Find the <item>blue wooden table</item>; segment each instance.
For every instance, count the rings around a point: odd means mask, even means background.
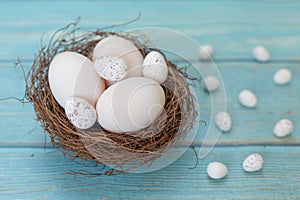
[[[139,12],[143,15],[137,22],[127,25],[124,29],[152,26],[174,29],[188,35],[201,44],[208,43],[215,47],[214,58],[223,78],[227,94],[227,106],[233,120],[233,129],[228,133],[222,134],[216,146],[208,156],[200,160],[196,168],[192,169],[195,163],[195,155],[191,147],[181,158],[171,165],[159,171],[145,174],[124,174],[119,176],[87,178],[81,175],[75,176],[64,173],[72,171],[87,171],[98,172],[102,169],[76,163],[69,160],[55,150],[36,121],[32,106],[28,104],[23,105],[15,101],[0,101],[0,199],[300,199],[300,86],[300,1],[225,1],[221,0],[207,1],[107,1],[40,1],[2,0],[0,4],[0,98],[9,96],[22,97],[25,89],[21,69],[12,67],[19,56],[27,70],[33,60],[33,55],[38,51],[41,34],[47,39],[58,29],[81,16],[81,26],[92,28],[100,28],[109,25],[122,23],[136,17]],[[265,159],[265,165],[262,171],[250,174],[244,172],[241,164],[246,155],[258,151]],[[209,179],[206,173],[206,167],[210,161],[221,161],[229,167],[227,178],[217,181]],[[293,134],[283,139],[275,138],[272,131],[275,122],[282,118],[290,118],[295,125]],[[246,88],[253,90],[260,101],[256,109],[244,109],[238,104],[237,97],[240,90]],[[288,67],[293,72],[293,80],[287,87],[277,87],[272,80],[273,74],[281,67]],[[257,45],[263,45],[271,52],[271,62],[264,64],[251,61],[251,49]],[[201,118],[209,122],[210,118],[208,107],[204,105]],[[202,142],[201,138],[194,141],[194,146],[199,148]],[[207,65],[196,61],[194,65]],[[47,144],[44,150],[45,136]]]

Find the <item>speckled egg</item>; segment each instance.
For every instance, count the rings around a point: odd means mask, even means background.
[[[85,99],[77,97],[71,97],[66,101],[65,108],[65,112],[67,116],[67,117],[74,126],[79,129],[87,129],[92,127],[95,123],[97,119],[97,116],[95,108],[88,102]]]
[[[232,126],[232,121],[230,116],[227,112],[223,111],[222,111],[218,113],[217,113],[215,117],[215,122],[218,128],[223,131],[226,132],[230,130]]]
[[[275,136],[280,137],[284,137],[292,133],[293,129],[293,122],[288,119],[280,119],[282,120],[278,121],[274,127],[273,131],[275,135]]]
[[[126,77],[126,76],[128,72],[128,68],[124,60],[116,56],[105,56],[97,58],[94,62],[94,67],[98,75],[106,80],[111,81],[117,81],[121,80]]]
[[[244,171],[249,172],[253,172],[258,171],[262,168],[264,164],[264,160],[262,156],[261,155],[257,153],[252,153],[254,154],[251,154],[245,158],[242,165],[243,165],[243,167]]]
[[[147,78],[149,78],[158,82],[158,83],[162,83],[167,79],[168,73],[168,69],[167,64],[163,56],[163,55],[156,51],[150,51],[152,52],[148,53],[144,60],[143,65],[143,76]]]

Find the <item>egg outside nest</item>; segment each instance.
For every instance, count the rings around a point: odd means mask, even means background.
[[[97,30],[90,32],[83,32],[73,24],[56,32],[52,37],[49,44],[46,48],[42,47],[35,57],[30,70],[26,78],[26,97],[33,105],[37,119],[43,128],[48,134],[53,145],[65,155],[69,156],[73,160],[76,158],[93,161],[99,164],[115,164],[122,166],[128,163],[145,164],[150,164],[164,153],[168,147],[178,139],[184,138],[193,127],[198,113],[195,109],[195,100],[190,90],[190,84],[189,75],[183,71],[179,70],[173,63],[167,61],[169,72],[163,87],[166,97],[165,109],[167,116],[167,122],[162,126],[161,121],[166,119],[158,118],[148,127],[138,132],[137,134],[146,135],[152,132],[154,127],[163,127],[150,137],[142,139],[126,134],[109,132],[98,126],[95,126],[87,130],[78,130],[74,126],[68,119],[63,108],[55,99],[51,92],[48,80],[48,70],[50,63],[56,54],[66,51],[72,51],[83,55],[90,59],[92,58],[92,52],[97,43],[105,37],[115,35],[119,36],[131,41],[140,51],[144,58],[152,49],[148,49],[145,45],[146,38],[126,33],[106,32]],[[111,175],[111,169],[103,174],[107,175]],[[118,170],[122,173],[127,171]],[[91,148],[87,149],[88,144]]]

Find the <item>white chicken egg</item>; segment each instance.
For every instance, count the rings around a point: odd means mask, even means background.
[[[168,73],[168,67],[163,55],[156,51],[150,51],[152,52],[148,53],[144,60],[143,65],[144,66],[143,71],[143,76],[154,80],[158,82],[158,83],[162,83],[167,79]]]
[[[128,69],[128,68],[124,60],[116,56],[102,56],[104,57],[97,58],[94,63],[94,67],[98,75],[106,80],[111,81],[118,81],[122,79],[127,75]]]
[[[59,104],[63,107],[65,106],[66,102],[69,98],[74,96],[78,96],[84,99],[94,106],[105,88],[105,84],[103,79],[98,76],[94,69],[93,64],[89,59],[82,55],[78,53],[74,52],[64,52],[55,56],[50,64],[49,69],[49,73],[48,78],[51,91],[54,97]]]
[[[156,81],[142,77],[132,77],[119,81],[104,91],[104,93],[100,96],[96,108],[98,116],[98,121],[101,126],[108,131],[117,133],[138,131],[150,125],[160,114],[163,111],[165,102],[165,94],[163,89]]]
[[[94,125],[97,120],[97,116],[95,108],[88,102],[84,99],[77,97],[70,97],[67,101],[65,107],[65,112],[67,116],[67,117],[73,125],[77,128],[82,129],[86,129],[90,128]]]
[[[141,77],[142,75],[142,71],[143,57],[141,53],[137,47],[130,41],[121,37],[117,36],[110,36],[106,38],[105,38],[98,42],[95,48],[93,53],[92,60],[94,61],[99,58],[105,56],[116,56],[123,59],[127,65],[128,69],[128,73],[126,77]]]

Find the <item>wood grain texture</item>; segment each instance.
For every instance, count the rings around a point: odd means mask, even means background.
[[[83,170],[95,172],[101,172],[100,168],[87,167],[74,163],[70,162],[58,153],[47,153],[43,150],[34,148],[9,149],[1,148],[0,153],[0,198],[3,199],[300,199],[300,175],[298,170],[300,162],[299,157],[300,151],[300,147],[246,147],[234,148],[215,148],[211,154],[203,160],[199,160],[199,165],[194,169],[188,169],[194,166],[195,162],[195,155],[191,149],[181,158],[173,164],[162,170],[155,172],[144,174],[126,174],[118,176],[89,178],[79,175],[75,177],[68,174],[61,174],[64,172]],[[245,173],[241,166],[243,160],[248,154],[259,151],[265,158],[265,165],[262,171],[254,173]],[[210,161],[221,161],[228,166],[229,172],[226,178],[221,180],[216,181],[209,179],[206,173],[206,167]]]
[[[222,134],[216,148],[208,156],[200,161],[196,169],[189,169],[195,165],[195,155],[191,149],[180,159],[168,167],[159,171],[145,174],[125,174],[120,176],[88,178],[79,175],[75,177],[61,172],[84,170],[99,172],[101,168],[88,167],[70,161],[54,150],[48,142],[48,150],[44,150],[45,135],[35,120],[32,106],[28,104],[22,105],[15,101],[0,101],[0,199],[300,199],[300,177],[299,173],[300,133],[299,103],[300,71],[300,2],[295,0],[283,1],[259,0],[251,1],[230,0],[174,1],[98,1],[94,0],[40,1],[2,0],[0,4],[0,98],[12,96],[23,98],[25,86],[21,70],[12,68],[18,57],[20,57],[27,71],[40,45],[40,39],[43,34],[45,43],[55,31],[81,16],[81,26],[89,29],[105,27],[109,25],[122,23],[134,19],[140,12],[143,16],[136,22],[124,27],[118,27],[113,30],[120,30],[144,27],[161,27],[174,29],[188,35],[201,44],[209,43],[215,47],[214,58],[222,76],[227,94],[227,106],[233,120],[233,129],[228,133]],[[243,172],[241,165],[243,159],[252,152],[260,152],[265,157],[265,166],[261,172],[250,174]],[[210,180],[206,174],[206,165],[212,161],[222,161],[229,167],[229,174],[225,179],[217,181]],[[293,134],[281,140],[273,136],[272,129],[277,120],[284,117],[291,119],[295,125]],[[245,109],[238,104],[237,95],[242,88],[249,88],[257,95],[259,103],[256,109]],[[288,86],[277,87],[272,80],[273,73],[281,67],[288,67],[293,73],[293,80]],[[257,45],[264,45],[271,52],[271,62],[266,64],[255,63],[251,59],[251,49]],[[209,123],[211,119],[210,96],[199,89],[201,118]],[[210,74],[213,64],[196,62],[192,63],[202,72]],[[202,128],[193,144],[200,147],[207,128]],[[218,98],[218,93],[214,93],[211,98]],[[212,132],[217,129],[212,123]]]
[[[82,19],[81,26],[89,28],[99,28],[114,24],[119,24],[134,19],[140,11],[142,18],[137,22],[125,27],[121,27],[118,29],[128,29],[140,27],[162,27],[174,29],[182,32],[190,36],[196,40],[201,44],[208,43],[212,44],[216,49],[215,56],[217,58],[249,59],[253,47],[258,44],[265,45],[270,51],[273,59],[285,59],[300,60],[299,54],[300,50],[300,38],[299,34],[300,30],[300,13],[298,12],[300,5],[299,1],[254,1],[237,1],[239,0],[227,1],[218,0],[210,1],[155,1],[97,1],[93,0],[87,1],[18,1],[20,0],[9,1],[5,0],[0,2],[0,59],[14,59],[18,56],[24,59],[32,59],[34,54],[38,50],[41,34],[45,33],[46,42],[52,33],[58,29],[73,21],[80,15]]]

